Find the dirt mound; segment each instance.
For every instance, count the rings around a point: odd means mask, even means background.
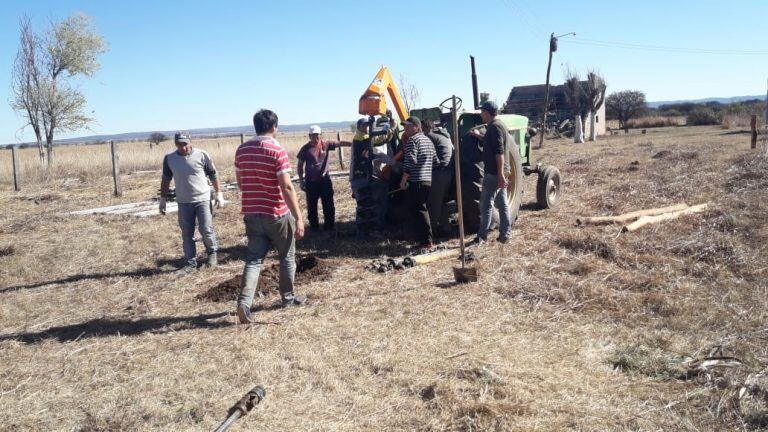
[[[303,257],[297,257],[295,283],[302,284],[326,280],[331,277],[332,267],[322,259],[310,255]],[[194,298],[198,300],[204,300],[214,302],[234,301],[239,294],[243,275],[239,274],[214,286]],[[256,291],[257,296],[261,297],[278,294],[279,284],[279,264],[273,264],[262,267]]]
[[[671,155],[672,153],[671,151],[667,150],[663,150],[658,152],[652,156],[652,159],[661,159]]]

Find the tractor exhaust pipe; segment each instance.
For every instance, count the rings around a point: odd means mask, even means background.
[[[470,55],[471,63],[471,71],[472,87],[473,95],[474,109],[479,109],[479,96],[478,92],[477,79],[474,56]]]

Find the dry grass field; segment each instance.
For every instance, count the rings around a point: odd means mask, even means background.
[[[108,156],[81,148],[58,151],[59,161],[72,160],[51,180],[28,176],[22,192],[12,192],[6,153],[0,160],[0,371],[0,430],[141,431],[213,430],[231,405],[257,383],[267,388],[266,400],[230,430],[545,431],[674,431],[757,430],[768,428],[768,161],[748,146],[748,135],[715,127],[677,127],[650,129],[647,134],[614,135],[586,145],[552,140],[534,154],[542,162],[560,167],[565,195],[557,208],[540,212],[535,206],[535,178],[527,178],[523,206],[510,244],[489,243],[475,251],[482,270],[479,283],[454,285],[450,260],[385,274],[364,270],[367,264],[383,255],[402,256],[408,243],[399,236],[371,245],[354,241],[353,204],[346,180],[335,179],[339,237],[334,242],[320,235],[297,242],[299,257],[315,256],[321,265],[298,274],[298,291],[309,296],[309,304],[303,308],[277,309],[278,296],[268,285],[253,306],[258,324],[236,325],[232,287],[242,269],[244,231],[235,193],[227,195],[233,202],[216,216],[221,266],[178,279],[173,272],[182,250],[175,214],[138,220],[128,216],[64,216],[65,211],[151,199],[159,187],[159,173],[129,173],[159,169],[162,150],[122,150],[124,197],[112,198]],[[711,203],[709,210],[620,235],[618,226],[575,226],[576,217],[614,214],[680,203]],[[200,142],[199,146],[211,150],[225,180],[234,180],[231,161],[235,143]],[[709,356],[738,357],[736,366],[691,372],[691,362]],[[277,262],[270,254],[266,268]]]

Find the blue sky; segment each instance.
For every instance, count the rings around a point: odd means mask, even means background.
[[[553,60],[552,83],[561,84],[567,66],[583,75],[594,68],[606,77],[609,92],[626,89],[643,89],[650,101],[726,96],[764,94],[768,75],[768,54],[741,55],[733,50],[766,50],[768,5],[765,0],[717,1],[575,1],[491,0],[475,2],[444,0],[370,2],[350,1],[130,1],[4,1],[0,18],[0,144],[32,140],[32,131],[18,132],[24,121],[9,108],[10,73],[18,44],[18,20],[27,13],[38,30],[77,11],[88,14],[110,46],[101,59],[102,68],[93,79],[78,83],[97,121],[90,129],[60,137],[108,133],[247,125],[254,111],[265,106],[277,112],[283,124],[357,119],[357,101],[382,63],[387,65],[396,77],[403,75],[422,91],[422,106],[432,106],[454,93],[470,102],[469,54],[476,56],[480,88],[501,103],[513,86],[544,83],[549,33],[577,32],[577,36],[563,38]],[[649,47],[726,50],[719,54],[645,48]],[[630,44],[630,49],[595,45],[593,41]]]

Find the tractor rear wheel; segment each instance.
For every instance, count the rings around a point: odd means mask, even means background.
[[[537,200],[538,206],[542,209],[546,209],[553,208],[559,202],[561,191],[561,176],[559,170],[554,166],[545,165],[541,167],[538,177],[537,184]]]
[[[508,184],[507,189],[507,194],[510,211],[510,222],[513,223],[517,220],[521,204],[522,197],[523,177],[523,172],[520,153],[519,154],[518,146],[513,146],[509,152],[510,171],[507,175]]]

